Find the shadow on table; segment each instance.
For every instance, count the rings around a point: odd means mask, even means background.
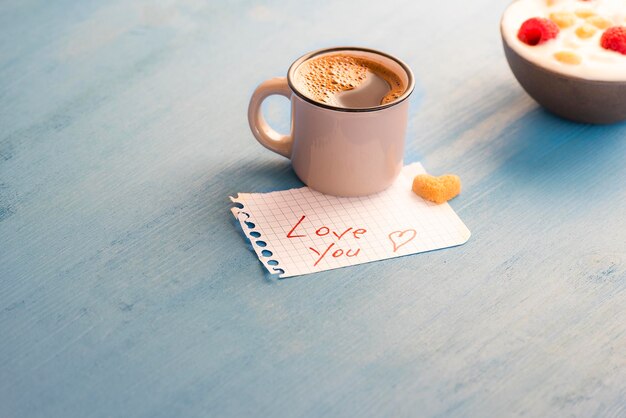
[[[219,173],[218,180],[229,189],[225,191],[233,196],[240,192],[267,192],[302,187],[303,183],[299,180],[292,169],[290,161],[286,159],[273,160],[255,161],[241,161],[226,167]]]
[[[499,170],[513,181],[523,181],[529,184],[556,190],[566,189],[576,181],[576,187],[592,186],[602,177],[607,175],[606,164],[616,166],[616,159],[622,159],[625,151],[626,123],[607,125],[593,125],[576,123],[556,116],[539,107],[525,115],[511,125],[507,131],[504,145],[492,157],[503,159]]]

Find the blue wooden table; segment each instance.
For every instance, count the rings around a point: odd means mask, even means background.
[[[110,1],[10,1],[0,3],[0,417],[53,417],[434,416],[626,417],[626,125],[592,126],[566,122],[543,111],[516,85],[503,56],[497,24],[506,3],[493,0],[422,2],[395,0],[366,4],[356,1],[330,2]],[[421,161],[431,173],[455,172],[463,178],[464,192],[451,204],[474,234],[465,246],[284,280],[267,277],[230,215],[228,195],[300,187],[287,161],[256,144],[245,121],[248,99],[255,86],[268,77],[284,75],[289,64],[301,54],[317,48],[348,44],[377,48],[401,57],[414,69],[417,80],[407,137],[406,162]],[[284,131],[288,128],[288,102],[277,98],[267,102],[267,117]]]

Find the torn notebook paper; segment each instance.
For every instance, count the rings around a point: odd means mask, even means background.
[[[420,163],[414,163],[404,167],[401,174],[392,186],[383,192],[368,197],[337,197],[325,195],[305,187],[295,189],[265,193],[239,193],[237,198],[230,198],[237,205],[230,210],[241,224],[242,230],[250,240],[259,259],[269,272],[283,278],[392,258],[460,245],[469,239],[470,231],[447,203],[438,205],[424,200],[413,193],[410,186],[415,175],[426,173]]]

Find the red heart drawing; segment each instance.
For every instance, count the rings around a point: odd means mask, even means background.
[[[416,236],[416,231],[413,229],[407,229],[407,230],[391,232],[388,236],[391,241],[393,245],[393,252],[396,252],[398,249],[414,239]]]

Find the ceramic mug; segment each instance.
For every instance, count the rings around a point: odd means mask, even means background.
[[[326,194],[338,196],[362,196],[380,192],[392,184],[402,169],[405,136],[408,116],[408,99],[414,88],[414,77],[409,67],[397,58],[375,50],[355,47],[338,47],[315,51],[302,56],[290,66],[287,76],[270,79],[260,84],[252,95],[248,110],[248,121],[255,138],[266,148],[290,159],[296,175],[311,188]],[[299,65],[312,58],[324,54],[341,52],[379,62],[400,76],[407,90],[393,102],[367,108],[342,108],[314,101],[295,88],[292,81]],[[283,135],[270,128],[262,114],[261,104],[269,95],[282,95],[291,100],[291,134]]]

